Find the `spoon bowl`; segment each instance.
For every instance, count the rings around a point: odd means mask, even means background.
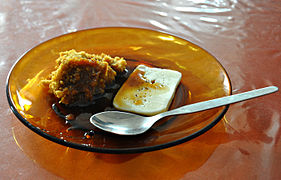
[[[192,113],[214,108],[243,101],[261,96],[272,93],[278,91],[278,88],[275,86],[271,86],[259,89],[258,89],[234,95],[223,97],[201,102],[183,106],[179,108],[168,111],[152,116],[148,117],[137,115],[132,113],[117,111],[107,111],[95,114],[90,118],[90,122],[95,126],[105,131],[121,135],[136,135],[141,134],[145,132],[150,129],[153,124],[162,118],[169,116],[176,115]]]
[[[136,135],[146,131],[155,123],[154,117],[146,117],[131,113],[118,111],[106,111],[104,112],[98,113],[94,115],[90,118],[90,122],[97,127],[106,131],[122,135]]]

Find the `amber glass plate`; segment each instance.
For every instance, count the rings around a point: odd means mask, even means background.
[[[52,108],[51,98],[47,91],[40,84],[41,79],[46,78],[49,73],[54,70],[56,58],[59,56],[59,52],[74,49],[78,51],[85,51],[89,53],[104,53],[114,56],[120,56],[129,60],[128,64],[132,66],[143,63],[158,67],[176,70],[182,73],[182,79],[170,108],[171,109],[187,104],[198,102],[224,96],[231,94],[231,88],[230,81],[226,72],[222,66],[215,57],[196,45],[184,39],[168,34],[151,30],[136,28],[110,27],[112,28],[101,28],[84,30],[60,36],[47,41],[35,47],[22,56],[13,67],[9,75],[7,82],[7,93],[8,101],[12,110],[21,122],[33,131],[46,138],[57,143],[70,147],[88,151],[107,153],[136,153],[157,150],[177,145],[192,139],[204,133],[214,126],[223,116],[227,112],[228,106],[218,108],[188,115],[182,115],[165,118],[157,123],[147,132],[143,134],[135,136],[122,136],[104,132],[93,127],[92,131],[81,129],[71,129],[69,124],[66,124],[64,119],[56,115]]]

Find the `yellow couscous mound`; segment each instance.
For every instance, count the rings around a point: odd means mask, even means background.
[[[98,55],[93,54],[89,54],[83,51],[77,53],[74,49],[69,51],[61,52],[59,57],[56,61],[57,65],[55,71],[52,72],[47,79],[43,80],[43,84],[47,85],[50,93],[54,94],[60,101],[58,102],[65,104],[84,104],[92,101],[95,95],[104,93],[105,86],[113,82],[117,73],[122,72],[125,70],[127,63],[123,58],[117,57],[112,58],[108,55],[104,54]]]

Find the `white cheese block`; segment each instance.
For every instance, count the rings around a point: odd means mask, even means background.
[[[180,82],[182,76],[180,72],[172,70],[167,69],[155,68],[148,67],[144,65],[139,65],[132,73],[126,81],[122,86],[116,95],[113,102],[114,107],[119,110],[131,112],[144,115],[154,115],[168,110],[174,96],[177,87]]]

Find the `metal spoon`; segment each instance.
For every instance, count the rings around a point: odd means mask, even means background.
[[[218,107],[242,101],[261,96],[272,93],[278,91],[278,89],[275,85],[263,88],[254,90],[238,94],[214,99],[183,106],[179,108],[164,112],[150,117],[146,117],[138,115],[131,113],[116,111],[107,111],[95,114],[90,118],[90,122],[95,126],[105,131],[121,135],[135,135],[140,134],[145,132],[158,120],[167,116],[184,114],[197,112]]]

